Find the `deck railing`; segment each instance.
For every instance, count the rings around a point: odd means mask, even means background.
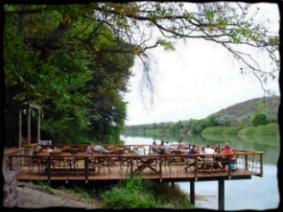
[[[243,151],[237,150],[235,155],[236,161],[232,161],[231,157],[223,154],[199,155],[190,156],[186,153],[178,154],[158,154],[138,155],[133,153],[123,154],[103,154],[87,155],[84,153],[78,153],[70,154],[63,153],[43,155],[35,155],[26,149],[25,151],[9,154],[9,170],[19,170],[20,172],[36,176],[45,176],[49,181],[55,176],[67,177],[66,179],[71,176],[79,176],[87,181],[93,176],[99,176],[107,178],[115,176],[122,178],[129,175],[141,174],[150,176],[160,180],[174,176],[186,176],[197,179],[201,177],[206,177],[213,176],[220,173],[223,176],[230,177],[241,173],[259,176],[263,176],[263,152],[253,151]],[[236,171],[229,168],[232,163],[236,163]],[[223,167],[218,167],[219,163],[226,165]],[[138,145],[126,145],[129,147]],[[100,172],[103,168],[104,173]]]

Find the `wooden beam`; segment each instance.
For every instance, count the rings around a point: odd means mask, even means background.
[[[193,180],[191,181],[190,182],[190,202],[191,204],[195,204],[195,181]]]
[[[225,183],[224,179],[219,179],[218,182],[218,206],[219,210],[224,210],[225,204],[225,188],[224,181]]]

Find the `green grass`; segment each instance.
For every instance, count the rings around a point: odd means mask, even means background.
[[[42,190],[50,194],[55,194],[55,189],[50,186],[50,184],[44,182],[40,182],[34,185],[35,187],[36,188],[40,190]]]
[[[246,126],[240,125],[239,126],[227,127],[224,129],[223,134],[224,135],[238,135],[236,134]]]
[[[157,183],[143,180],[140,178],[133,178],[125,181],[107,191],[106,191],[101,194],[101,198],[103,202],[105,208],[119,209],[140,208],[177,208],[179,209],[192,208],[192,206],[188,201],[188,197],[185,193],[181,192],[178,187],[170,188],[167,184],[161,183]]]
[[[279,128],[278,124],[274,123],[270,123],[272,124],[257,126],[245,126],[241,125],[230,127],[221,126],[213,127],[209,127],[204,129],[201,134],[204,137],[210,137],[216,135],[225,135],[223,136],[230,135],[237,135],[241,136],[248,135],[258,135],[262,136],[267,135],[276,135],[276,137],[279,133]]]
[[[248,127],[241,130],[240,130],[238,134],[241,136],[256,135],[265,136],[271,135],[275,135],[275,136],[279,135],[279,128],[278,124],[274,123],[270,123],[272,124],[265,125],[254,127]]]
[[[202,130],[201,134],[203,135],[208,134],[223,134],[224,130],[228,127],[220,126],[216,126],[218,127],[208,127],[203,130]]]

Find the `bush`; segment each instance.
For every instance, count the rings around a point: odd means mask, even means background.
[[[105,192],[101,195],[103,202],[103,207],[106,208],[119,209],[140,208],[156,208],[160,207],[156,201],[155,200],[152,194],[151,194],[145,190],[144,182],[140,180],[135,180],[131,179],[124,184],[123,183]]]
[[[265,125],[268,124],[268,120],[266,115],[262,114],[256,114],[258,115],[254,115],[256,116],[254,117],[252,122],[253,126]]]
[[[188,196],[180,190],[180,188],[176,186],[173,188],[166,184],[147,181],[138,178],[131,178],[123,182],[109,190],[101,194],[102,199],[104,208],[123,209],[138,208],[178,208],[182,209],[186,208],[190,208],[194,207],[188,202]]]

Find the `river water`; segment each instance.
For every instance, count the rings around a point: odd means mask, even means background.
[[[277,208],[279,203],[279,195],[277,175],[277,161],[279,157],[279,143],[280,141],[278,137],[262,137],[258,138],[254,137],[244,138],[239,138],[235,136],[227,137],[219,136],[215,136],[205,139],[200,136],[196,136],[192,137],[183,137],[184,142],[192,144],[210,144],[214,146],[217,143],[223,146],[224,142],[228,142],[236,149],[240,149],[264,151],[264,158],[263,177],[252,176],[252,179],[244,180],[225,180],[225,210],[243,210],[247,209],[262,210]],[[210,181],[206,182],[195,182],[196,202],[196,207],[208,209],[218,209],[218,186],[217,181]],[[129,136],[123,136],[120,138],[127,144],[151,144],[154,139],[158,144],[162,139],[173,143],[178,141],[178,137],[161,137]],[[187,182],[174,183],[179,185],[182,191],[189,193],[189,183]]]

